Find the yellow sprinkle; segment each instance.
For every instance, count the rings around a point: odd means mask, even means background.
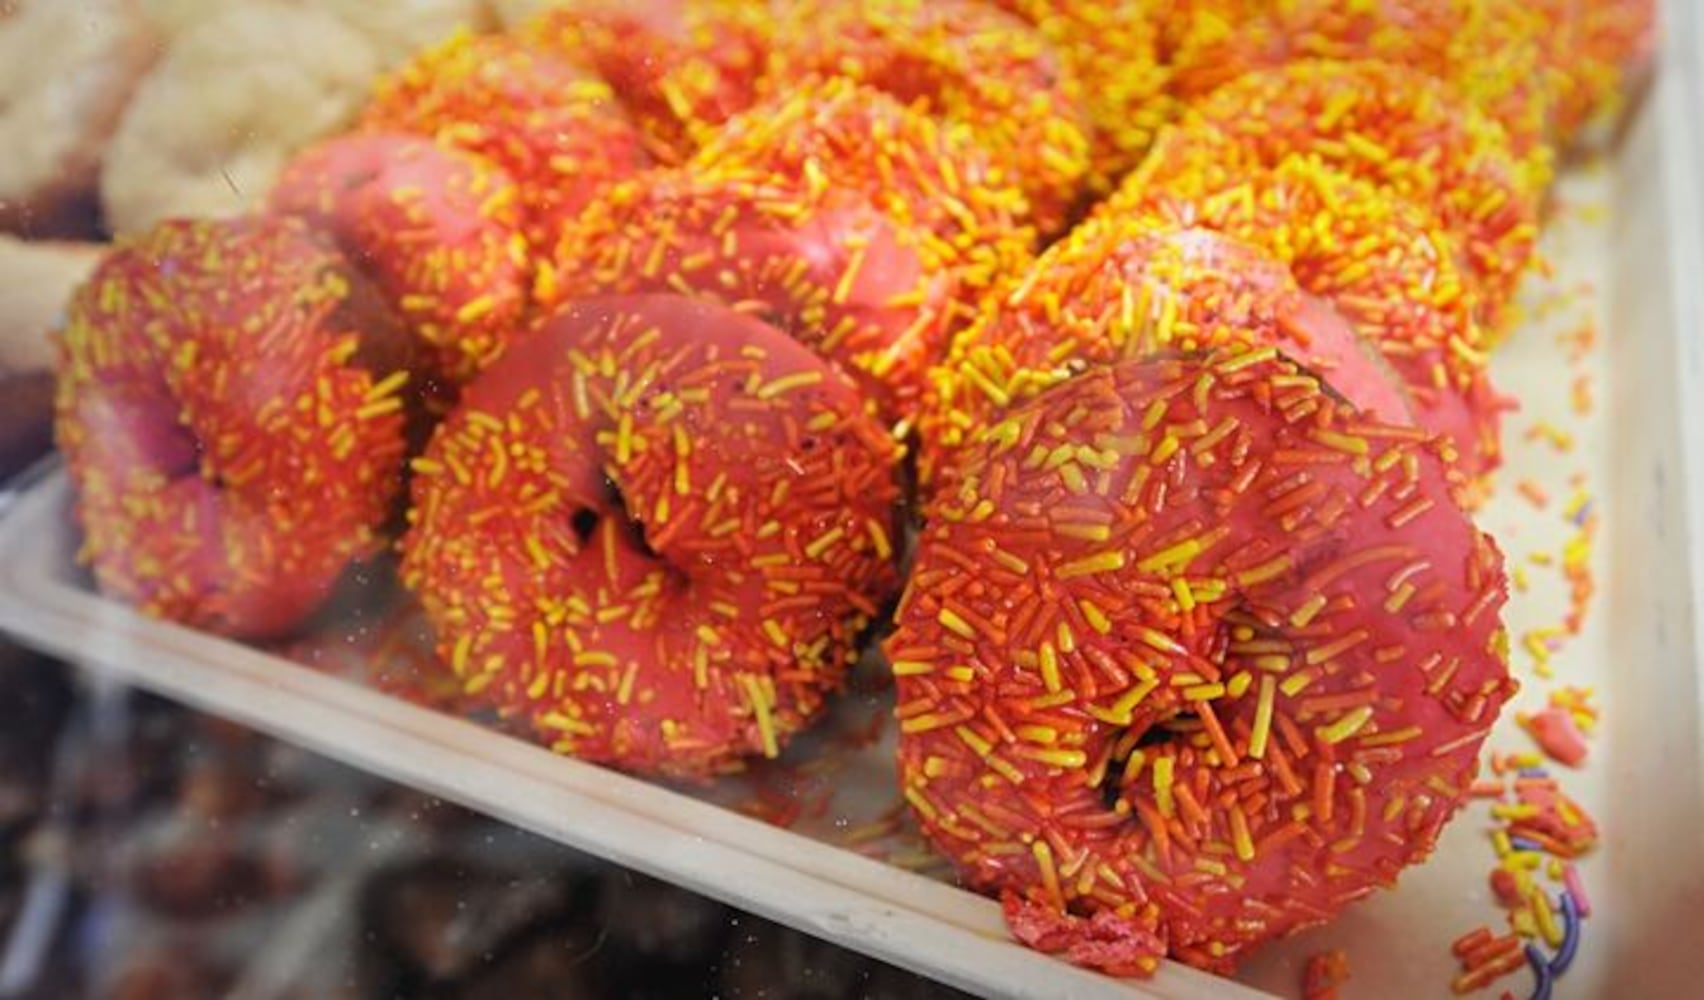
[[[1237,857],[1245,862],[1253,859],[1255,852],[1254,846],[1245,814],[1240,806],[1233,806],[1229,812],[1234,847]]]
[[[707,625],[700,624],[695,631],[697,638],[703,643],[708,646],[716,646],[721,644],[721,638],[719,634]]]
[[[364,404],[356,410],[356,417],[361,420],[369,420],[398,412],[403,408],[403,402],[401,398],[396,396],[388,396]]]
[[[1222,363],[1218,367],[1220,371],[1229,372],[1234,372],[1271,359],[1277,356],[1277,349],[1273,347],[1267,347],[1249,351]]]
[[[745,689],[756,719],[765,757],[772,759],[778,756],[779,752],[776,734],[769,701],[759,681],[750,675],[740,675],[739,680]]]
[[[474,637],[472,633],[465,633],[458,638],[452,652],[451,663],[454,673],[459,677],[465,677]]]
[[[1227,693],[1234,698],[1240,698],[1252,684],[1254,676],[1246,671],[1234,675],[1226,686]]]
[[[373,384],[364,395],[367,400],[373,400],[392,395],[406,384],[410,376],[408,371],[404,370],[393,373]]]
[[[1314,432],[1313,437],[1315,441],[1329,448],[1355,455],[1369,455],[1370,447],[1368,441],[1364,438],[1322,429]]]
[[[1174,777],[1175,758],[1168,756],[1157,758],[1153,763],[1153,781],[1157,805],[1162,815],[1167,818],[1172,818],[1175,813],[1175,805],[1172,792]]]
[[[992,745],[966,726],[960,725],[954,728],[955,734],[981,757],[987,757],[992,750]]]
[[[1226,692],[1226,685],[1219,683],[1191,685],[1184,688],[1182,693],[1185,700],[1194,701],[1206,701],[1223,696]]]
[[[1109,634],[1112,624],[1110,620],[1103,610],[1091,600],[1085,598],[1078,601],[1079,609],[1090,626],[1095,632],[1101,635]]]
[[[795,389],[817,384],[822,380],[822,373],[818,371],[803,371],[779,377],[761,386],[757,391],[758,398],[766,400],[774,398]]]
[[[1051,848],[1044,838],[1038,838],[1032,842],[1031,849],[1042,875],[1043,884],[1050,900],[1058,910],[1063,911],[1065,904]]]
[[[1044,642],[1040,648],[1039,659],[1041,672],[1045,687],[1050,692],[1059,692],[1062,687],[1057,656],[1053,644]]]
[[[950,609],[942,608],[937,617],[939,623],[955,633],[967,639],[975,639],[977,634],[970,624]]]
[[[1201,553],[1202,547],[1199,539],[1191,538],[1168,547],[1145,558],[1138,562],[1137,569],[1143,572],[1150,572],[1164,568],[1179,572],[1186,570],[1190,562]]]
[[[1291,557],[1286,554],[1277,557],[1265,563],[1238,573],[1235,578],[1238,585],[1246,587],[1269,581],[1288,571],[1292,565]]]
[[[925,661],[903,660],[894,660],[891,665],[892,672],[897,676],[913,676],[930,674],[934,670],[933,665]]]
[[[1294,627],[1302,628],[1311,623],[1328,602],[1326,597],[1322,595],[1315,595],[1297,609],[1290,617],[1290,622]]]
[[[1248,750],[1249,757],[1262,760],[1265,756],[1273,715],[1276,689],[1277,685],[1274,677],[1268,674],[1261,676],[1259,692],[1255,716],[1252,724]]]
[[[1171,587],[1178,604],[1180,610],[1185,613],[1193,611],[1197,606],[1194,593],[1186,580],[1181,577],[1176,577],[1171,582]]]
[[[1279,684],[1281,692],[1289,697],[1294,697],[1306,688],[1317,678],[1317,674],[1310,670],[1303,670],[1287,678]]]
[[[455,318],[458,323],[469,323],[482,317],[493,311],[496,306],[496,301],[492,296],[484,295],[467,302],[457,310]]]
[[[840,527],[834,527],[808,544],[804,549],[806,556],[814,560],[819,559],[830,548],[844,537],[844,530]]]
[[[1077,769],[1086,765],[1087,757],[1083,751],[1077,750],[1040,748],[1024,745],[1016,748],[1015,752],[1019,755],[1052,766],[1067,769]]]
[[[920,790],[908,785],[904,790],[905,797],[916,810],[926,818],[932,821],[938,819],[939,815],[938,811],[930,801],[924,796]]]
[[[867,532],[876,551],[877,557],[884,561],[892,557],[893,551],[886,529],[874,519],[865,521]]]
[[[778,647],[785,649],[789,644],[788,637],[777,621],[771,618],[766,618],[762,624],[762,628],[768,638]]]
[[[1126,565],[1126,554],[1120,550],[1100,553],[1064,564],[1058,570],[1056,575],[1060,580],[1118,570]]]
[[[1316,730],[1316,733],[1324,743],[1335,744],[1354,736],[1371,718],[1374,710],[1371,706],[1361,706],[1346,713],[1329,726]]]

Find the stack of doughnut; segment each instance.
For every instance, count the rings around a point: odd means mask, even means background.
[[[102,589],[152,614],[242,639],[266,640],[311,627],[355,565],[394,569],[432,626],[442,678],[466,704],[564,754],[661,779],[703,781],[777,755],[817,717],[879,634],[897,684],[899,786],[924,832],[974,886],[999,897],[1022,942],[1116,974],[1147,974],[1166,956],[1221,971],[1260,942],[1323,921],[1425,857],[1467,793],[1480,745],[1508,697],[1502,556],[1468,515],[1499,463],[1500,398],[1487,358],[1518,318],[1510,300],[1531,264],[1555,163],[1649,59],[1649,2],[1137,0],[883,0],[879,3],[570,0],[497,5],[500,34],[455,33],[381,77],[346,132],[291,151],[253,215],[156,223],[124,238],[75,294],[57,346],[57,409],[89,562]]]

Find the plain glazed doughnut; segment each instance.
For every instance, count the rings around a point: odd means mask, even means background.
[[[1036,235],[1026,223],[1028,204],[1015,184],[996,180],[994,165],[968,129],[939,121],[903,104],[890,95],[838,76],[808,81],[733,118],[717,130],[687,168],[708,171],[731,165],[764,172],[775,186],[804,185],[809,189],[832,187],[858,191],[914,238],[933,266],[948,268],[959,276],[965,313],[979,312],[983,294],[1029,264]]]
[[[139,233],[164,220],[183,217],[228,218],[253,210],[264,198],[287,160],[301,148],[348,125],[361,107],[380,65],[368,41],[332,15],[278,0],[247,0],[220,4],[217,12],[170,40],[162,57],[142,82],[118,126],[102,168],[99,191],[108,226],[116,234]]]
[[[973,438],[929,504],[911,580],[885,648],[896,678],[902,789],[927,835],[975,887],[1002,896],[1010,928],[1023,943],[1116,974],[1149,974],[1164,955],[1222,972],[1251,945],[1321,922],[1426,856],[1468,791],[1480,745],[1513,689],[1499,612],[1507,593],[1500,554],[1457,505],[1438,442],[1415,429],[1369,422],[1347,410],[1308,373],[1261,350],[1239,349],[1097,367],[1017,408]]]
[[[332,139],[304,151],[286,168],[268,201],[272,212],[300,217],[334,237],[349,258],[375,282],[400,317],[433,349],[437,371],[454,382],[464,381],[491,362],[520,330],[530,297],[531,251],[523,233],[518,189],[502,170],[482,158],[408,134],[358,133]]]
[[[634,296],[573,302],[473,383],[416,464],[410,526],[403,543],[402,575],[434,625],[443,659],[468,694],[531,726],[548,746],[586,759],[648,774],[697,778],[736,769],[748,755],[775,756],[788,737],[812,720],[856,656],[861,635],[899,585],[894,562],[897,447],[865,412],[859,392],[829,365],[772,327],[715,304],[676,296]]]
[[[841,3],[836,0],[796,0],[787,6],[786,23],[777,30],[767,91],[786,91],[812,76],[843,76],[885,91],[936,116],[968,127],[996,163],[1028,196],[1038,229],[1047,234],[1064,227],[1081,194],[1089,169],[1088,123],[1081,108],[1079,84],[1038,30],[1013,15],[975,0],[888,0],[874,4]]]
[[[423,53],[379,83],[375,97],[361,118],[364,129],[412,132],[485,157],[505,170],[521,189],[529,240],[535,248],[553,246],[560,227],[575,217],[607,184],[634,175],[650,163],[638,131],[626,117],[609,85],[574,64],[505,36],[460,35]]]
[[[985,426],[999,421],[1001,412],[1094,365],[1102,365],[1167,351],[1196,350],[1233,343],[1273,347],[1310,367],[1339,394],[1379,420],[1408,423],[1411,417],[1406,397],[1395,376],[1330,305],[1301,291],[1285,264],[1251,246],[1209,230],[1144,228],[1098,217],[1082,223],[1049,251],[956,342],[947,361],[935,372],[920,424],[919,478],[928,483],[944,457]]]
[[[1401,379],[1418,425],[1445,436],[1454,445],[1458,466],[1469,480],[1481,477],[1499,465],[1502,402],[1491,386],[1476,299],[1464,284],[1453,239],[1440,230],[1433,214],[1324,165],[1317,157],[1292,155],[1270,170],[1226,164],[1214,153],[1223,139],[1194,146],[1196,127],[1167,129],[1150,158],[1099,211],[1139,228],[1199,227],[1217,230],[1262,248],[1289,265],[1302,289],[1330,302],[1384,358]]]
[[[1540,208],[1550,177],[1528,177],[1527,165],[1513,155],[1502,127],[1439,81],[1411,68],[1373,61],[1344,62],[1305,59],[1276,69],[1251,72],[1191,106],[1189,122],[1202,121],[1214,128],[1202,130],[1186,126],[1194,142],[1206,144],[1223,137],[1231,142],[1212,151],[1228,165],[1274,166],[1291,152],[1315,155],[1336,169],[1373,183],[1435,213],[1442,226],[1454,236],[1493,328],[1525,275],[1534,254]]]
[[[930,366],[941,354],[959,313],[957,276],[927,253],[915,227],[897,225],[861,192],[778,182],[768,174],[731,166],[659,170],[611,189],[564,229],[552,268],[541,267],[535,299],[543,312],[566,301],[606,294],[673,292],[707,298],[762,318],[833,361],[854,377],[890,424],[906,420],[915,412]]]
[[[595,70],[613,89],[647,139],[648,148],[662,163],[682,163],[722,122],[755,102],[758,81],[765,70],[773,17],[765,4],[741,0],[570,0],[555,4],[524,28],[522,36],[562,57]]]
[[[223,222],[171,222],[118,244],[74,297],[61,338],[56,433],[78,495],[74,511],[85,535],[82,553],[102,590],[163,618],[236,637],[267,638],[289,632],[317,609],[350,562],[376,553],[400,483],[404,452],[406,359],[394,320],[338,253],[297,220],[246,219]]]
[[[0,135],[0,229],[35,238],[69,235],[89,238],[98,230],[98,178],[108,145],[137,86],[157,56],[157,39],[133,0],[12,0],[0,6]]]

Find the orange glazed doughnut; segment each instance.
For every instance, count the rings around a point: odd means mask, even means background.
[[[1507,595],[1500,553],[1459,508],[1436,441],[1416,430],[1371,422],[1345,409],[1305,369],[1239,348],[1097,367],[1017,408],[973,439],[930,503],[911,580],[885,647],[897,680],[901,785],[927,835],[978,889],[1001,895],[1012,932],[1028,945],[1116,974],[1149,974],[1164,955],[1223,972],[1250,946],[1322,922],[1426,856],[1468,792],[1481,743],[1513,690],[1498,612]]]
[[[862,633],[899,586],[894,563],[897,447],[864,412],[858,391],[832,368],[774,328],[711,303],[674,296],[634,296],[574,302],[465,389],[461,402],[417,463],[401,573],[437,630],[442,655],[469,694],[525,721],[556,750],[636,772],[698,778],[737,769],[745,756],[770,755],[815,716],[856,657]]]
[[[1413,69],[1375,61],[1343,62],[1305,59],[1277,69],[1254,71],[1219,89],[1191,108],[1191,122],[1204,121],[1215,129],[1188,128],[1192,141],[1207,144],[1223,137],[1231,142],[1214,146],[1212,154],[1229,162],[1272,167],[1292,152],[1316,155],[1335,169],[1373,183],[1431,211],[1458,242],[1485,309],[1494,320],[1513,297],[1533,257],[1546,178],[1527,178],[1524,164],[1512,154],[1503,128],[1437,80]]]
[[[814,75],[847,77],[889,93],[936,116],[968,127],[1002,171],[1027,193],[1038,229],[1047,234],[1063,228],[1080,196],[1089,170],[1088,123],[1079,105],[1080,88],[1040,32],[1017,17],[976,0],[882,0],[876,3],[844,3],[839,0],[795,0],[787,5],[787,23],[778,31],[767,88],[771,92],[787,90]]]
[[[520,188],[530,241],[536,247],[552,247],[558,229],[609,183],[634,175],[650,163],[639,132],[627,118],[607,84],[567,61],[507,37],[460,35],[424,53],[379,83],[375,99],[361,118],[366,129],[414,132],[485,157],[505,170]]]
[[[715,300],[768,321],[833,361],[856,379],[891,424],[913,415],[930,365],[940,356],[959,310],[957,276],[926,251],[917,228],[897,225],[857,189],[817,189],[730,164],[725,170],[708,166],[659,170],[610,190],[564,230],[552,268],[542,268],[535,297],[544,310],[573,299],[609,294],[676,292]]]
[[[966,313],[979,312],[981,294],[1030,263],[1035,234],[1026,223],[1029,208],[1020,190],[1010,182],[995,181],[995,167],[968,129],[939,121],[909,107],[885,93],[840,77],[810,80],[731,119],[713,135],[687,169],[711,171],[730,164],[764,172],[776,186],[803,186],[815,192],[827,187],[856,190],[913,237],[934,266],[949,268],[960,276]]]
[[[367,273],[414,332],[433,349],[437,370],[452,381],[462,382],[490,363],[520,328],[530,293],[531,267],[517,190],[506,174],[486,160],[407,134],[359,133],[331,139],[298,155],[283,173],[268,202],[273,212],[297,216],[334,237],[349,257]]]
[[[1205,229],[1145,229],[1098,217],[1082,224],[1044,253],[1031,270],[973,328],[955,342],[951,356],[935,376],[920,425],[920,477],[927,483],[944,457],[1009,408],[1090,366],[1143,357],[1167,350],[1195,350],[1231,342],[1274,347],[1317,371],[1332,389],[1371,415],[1398,423],[1411,420],[1406,397],[1395,376],[1330,305],[1301,291],[1285,264],[1247,244]]]
[[[644,134],[651,153],[664,163],[681,163],[725,120],[755,102],[758,81],[765,68],[771,30],[771,15],[766,5],[742,0],[568,0],[546,10],[522,30],[526,38],[572,62],[588,66],[608,82]]]
[[[159,616],[236,637],[265,638],[288,633],[319,607],[349,563],[375,553],[400,483],[405,445],[406,355],[396,348],[408,339],[342,256],[297,220],[251,218],[220,222],[166,222],[138,238],[122,240],[74,296],[60,341],[57,435],[77,491],[76,516],[85,534],[82,552],[102,589]]]
[[[1292,155],[1271,169],[1240,168],[1223,162],[1211,152],[1222,139],[1195,146],[1191,129],[1169,129],[1157,144],[1153,155],[1099,211],[1139,228],[1199,227],[1217,230],[1264,249],[1290,266],[1301,289],[1328,300],[1383,357],[1402,380],[1418,425],[1443,435],[1453,444],[1460,470],[1473,479],[1492,471],[1500,462],[1500,417],[1504,404],[1491,387],[1475,299],[1465,288],[1455,261],[1456,247],[1428,213],[1324,165],[1316,157]]]

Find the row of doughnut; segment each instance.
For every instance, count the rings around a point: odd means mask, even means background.
[[[1487,354],[1515,322],[1555,161],[1649,54],[1649,3],[1479,0],[1086,2],[1078,0],[561,3],[509,35],[458,35],[381,80],[356,129],[296,157],[257,216],[170,221],[118,244],[75,297],[60,342],[57,433],[75,484],[85,557],[102,589],[159,616],[243,639],[277,638],[312,623],[351,568],[392,547],[466,706],[494,710],[558,751],[648,775],[701,780],[773,756],[816,718],[877,631],[897,682],[899,785],[926,833],[974,886],[999,895],[1021,941],[1116,974],[1150,973],[1164,955],[1222,970],[1252,944],[1322,921],[1424,857],[1465,796],[1481,743],[1508,697],[1502,556],[1466,512],[1498,461],[1499,398],[1487,375]]]

